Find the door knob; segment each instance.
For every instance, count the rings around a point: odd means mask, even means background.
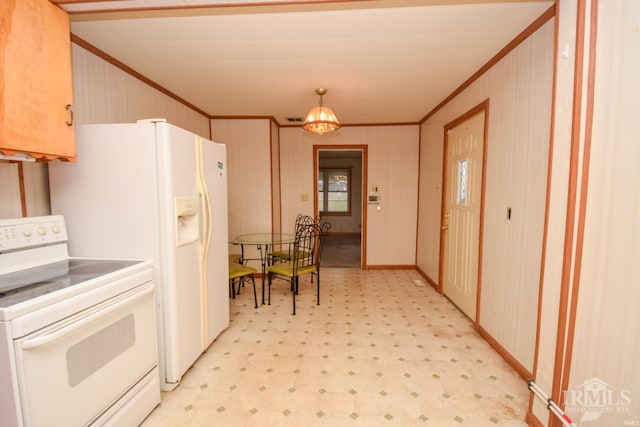
[[[445,231],[449,229],[449,226],[446,224],[441,226],[441,230]]]

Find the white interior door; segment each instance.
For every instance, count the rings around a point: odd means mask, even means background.
[[[484,133],[484,111],[449,130],[447,137],[445,171],[446,179],[441,243],[443,247],[442,276],[443,292],[468,316],[475,321],[477,300],[479,245]]]

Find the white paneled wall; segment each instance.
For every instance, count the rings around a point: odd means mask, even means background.
[[[230,239],[238,235],[250,233],[267,232],[272,232],[271,169],[271,121],[267,119],[212,119],[211,124],[212,136],[215,141],[227,145],[229,234]],[[247,248],[246,258],[258,258],[258,254],[254,248]],[[239,248],[230,245],[229,253],[239,253]],[[249,264],[254,267],[259,267],[259,263],[254,261]]]
[[[48,164],[32,163],[25,163],[23,166],[23,174],[25,190],[26,208],[28,216],[35,216],[48,215],[50,211]]]
[[[415,252],[417,209],[418,165],[418,137],[419,127],[415,125],[398,126],[345,127],[333,133],[321,136],[312,135],[298,128],[282,128],[280,132],[281,152],[282,212],[283,224],[293,223],[297,214],[302,213],[312,215],[314,211],[313,200],[314,185],[313,178],[313,145],[366,145],[368,150],[367,181],[369,188],[374,185],[379,187],[381,210],[377,211],[374,205],[368,205],[366,229],[366,261],[368,266],[415,266]],[[305,194],[309,196],[307,201],[302,200]]]
[[[210,138],[208,118],[134,77],[79,46],[72,44],[73,76],[73,84],[76,122],[80,124],[95,123],[131,123],[141,119],[154,118],[165,118],[171,123],[206,138]]]
[[[421,128],[420,142],[419,213],[416,259],[416,264],[419,270],[434,282],[438,281],[439,268],[440,234],[443,162],[444,150],[444,123],[427,121]]]
[[[515,54],[509,55],[495,67],[489,79],[491,97],[487,164],[481,305],[479,323],[513,355],[528,371],[532,373],[536,335],[537,303],[540,281],[540,272],[545,212],[551,113],[553,64],[553,22],[549,22],[537,34],[526,41]],[[511,220],[507,219],[507,208],[511,208]]]
[[[575,26],[577,13],[575,1],[561,1],[557,7],[558,32],[557,39],[562,52],[566,48],[567,58],[558,52],[556,76],[555,110],[553,136],[554,143],[551,162],[546,250],[543,271],[542,296],[540,300],[540,315],[539,338],[536,371],[534,375],[536,383],[551,397],[560,297],[560,288],[563,265],[563,255],[565,231],[567,218],[567,198],[569,183],[569,170],[572,124],[572,107],[576,33]],[[533,400],[532,413],[545,424],[549,413],[545,402],[537,398]]]
[[[0,218],[14,218],[22,216],[22,211],[20,195],[20,187],[18,167],[17,163],[0,162]]]
[[[459,117],[483,101],[489,99],[483,247],[481,302],[479,324],[528,370],[532,371],[535,346],[537,311],[545,205],[552,91],[554,24],[552,19],[500,61],[479,79],[435,114],[423,125],[421,138],[420,227],[418,237],[418,267],[433,280],[438,281],[439,237],[442,171],[443,128],[445,124]],[[512,209],[511,221],[507,219],[507,207]]]
[[[608,399],[601,401],[608,410],[597,418],[598,425],[614,425],[637,424],[640,413],[640,334],[637,329],[640,324],[640,190],[640,169],[638,165],[640,158],[638,107],[640,100],[640,85],[636,82],[640,72],[640,2],[616,1],[599,3],[594,111],[582,260],[569,389],[580,392],[584,383],[595,378],[607,384]],[[581,420],[584,410],[570,411],[573,419]],[[607,396],[593,394],[593,399]]]
[[[23,184],[24,182],[26,212],[27,216],[33,216],[48,215],[50,212],[50,205],[48,183],[48,168],[46,163],[34,163],[24,162],[22,166]],[[19,167],[18,163],[0,162],[0,218],[14,218],[22,216],[22,206],[20,192]]]

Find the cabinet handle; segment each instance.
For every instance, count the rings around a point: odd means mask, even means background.
[[[74,112],[73,107],[71,104],[67,104],[65,108],[68,112],[69,110],[69,121],[68,119],[65,123],[69,126],[72,126],[74,121]]]

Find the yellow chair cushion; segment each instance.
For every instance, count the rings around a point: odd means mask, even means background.
[[[256,273],[258,271],[254,268],[250,267],[237,263],[230,263],[229,268],[229,277],[228,275],[229,280],[235,279]]]
[[[269,266],[266,270],[272,273],[289,277],[293,276],[293,270],[294,264],[291,262],[285,262],[287,263],[276,264]],[[307,266],[298,268],[297,273],[299,275],[315,272],[317,271],[317,265],[311,265]]]

